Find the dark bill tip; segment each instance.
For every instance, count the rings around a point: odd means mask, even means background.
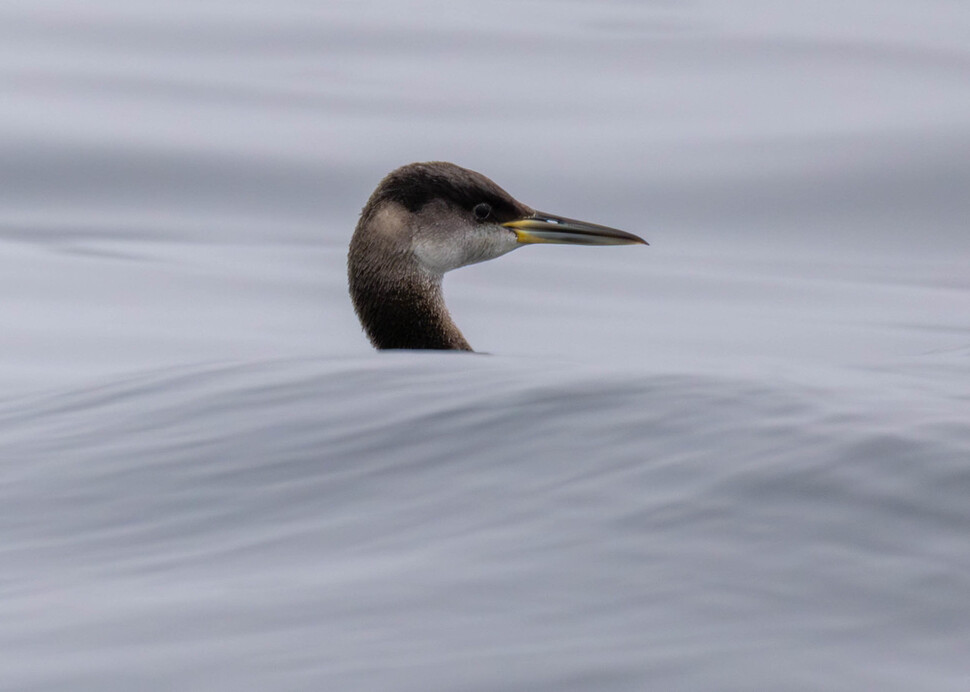
[[[542,243],[591,245],[616,245],[639,244],[650,245],[645,240],[636,235],[617,229],[540,212],[536,212],[530,216],[501,224],[515,232],[518,242],[523,244]]]

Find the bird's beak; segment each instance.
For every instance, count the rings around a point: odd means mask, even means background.
[[[515,233],[519,244],[543,243],[597,245],[649,244],[637,235],[616,229],[553,215],[542,212],[536,212],[529,216],[501,224]]]

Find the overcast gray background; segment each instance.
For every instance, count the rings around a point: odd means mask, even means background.
[[[138,2],[31,2],[0,4],[0,548],[0,685],[3,689],[358,690],[967,690],[970,607],[970,372],[970,13],[963,2]],[[447,276],[447,303],[471,344],[492,356],[371,352],[346,298],[345,250],[360,208],[384,173],[409,161],[441,159],[478,169],[535,208],[627,229],[650,239],[650,248],[533,247]]]

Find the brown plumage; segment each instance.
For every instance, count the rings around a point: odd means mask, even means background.
[[[349,288],[354,308],[372,344],[379,349],[435,349],[472,350],[445,308],[441,286],[443,274],[451,269],[494,258],[528,243],[620,244],[645,243],[641,238],[621,231],[538,212],[521,203],[485,176],[447,162],[413,163],[393,171],[381,181],[365,205],[350,244],[348,259]]]

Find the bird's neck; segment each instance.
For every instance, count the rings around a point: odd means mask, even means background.
[[[450,317],[442,297],[440,276],[432,276],[419,272],[410,272],[399,277],[377,276],[354,272],[352,267],[350,289],[355,309],[372,343],[379,349],[408,349],[473,350]]]

